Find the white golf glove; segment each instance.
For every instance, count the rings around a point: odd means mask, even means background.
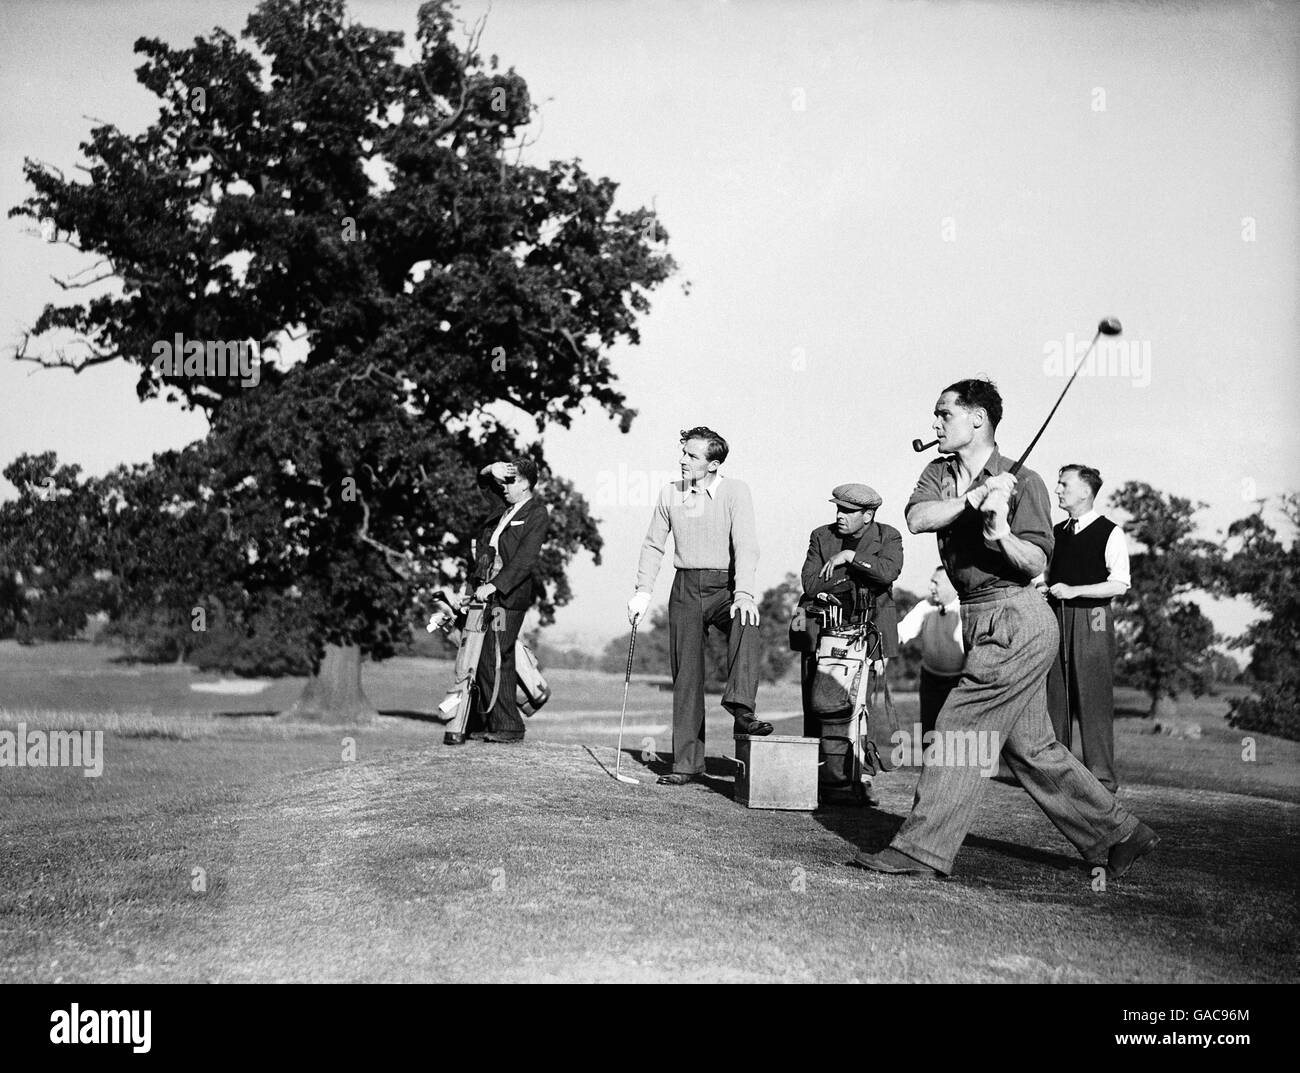
[[[643,616],[651,603],[651,593],[638,591],[627,603],[629,623],[636,624],[639,618]]]

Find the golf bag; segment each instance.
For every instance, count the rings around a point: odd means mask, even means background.
[[[888,766],[878,747],[879,732],[887,730],[886,726],[877,727],[875,697],[878,684],[885,689],[880,715],[894,715],[883,676],[877,676],[872,664],[882,658],[883,644],[879,629],[871,622],[872,605],[860,605],[860,595],[854,592],[850,623],[843,622],[844,606],[834,591],[821,593],[801,612],[821,625],[814,643],[805,648],[810,671],[804,699],[809,713],[819,724],[819,785],[824,789],[852,789],[859,800],[866,800],[866,782]]]
[[[446,727],[447,733],[464,733],[476,689],[476,677],[487,630],[491,628],[491,614],[486,603],[472,600],[458,612],[446,594],[439,593],[435,600],[443,607],[431,620],[430,627],[443,629],[458,647],[453,684],[439,708],[450,720]],[[550,699],[551,691],[533,653],[521,639],[516,639],[515,662],[517,683],[516,698],[520,713],[530,717]],[[499,649],[497,649],[497,665],[493,678],[493,691],[490,698],[480,698],[482,711],[494,706],[500,683]]]
[[[864,797],[864,776],[873,776],[884,769],[881,757],[869,732],[871,686],[875,677],[872,662],[880,658],[881,643],[879,631],[872,623],[825,628],[818,639],[809,698],[811,711],[821,722],[819,784],[827,789],[850,788]]]
[[[531,716],[549,700],[551,691],[533,653],[520,639],[516,641],[515,663],[518,685],[517,694],[518,708],[523,715]]]
[[[488,625],[488,610],[485,602],[471,601],[462,611],[463,619],[459,623],[459,645],[455,663],[453,684],[438,709],[451,718],[445,727],[448,734],[464,734],[475,690],[475,679]],[[453,641],[457,639],[453,631],[447,630]]]

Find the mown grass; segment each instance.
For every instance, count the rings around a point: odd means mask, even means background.
[[[6,857],[0,876],[0,980],[724,980],[1229,981],[1294,979],[1297,960],[1297,744],[1257,736],[1257,761],[1241,760],[1240,738],[1205,701],[1200,742],[1144,734],[1145,720],[1123,719],[1119,728],[1123,801],[1161,831],[1165,844],[1125,880],[1097,892],[1085,867],[1020,789],[991,782],[951,881],[880,879],[845,865],[855,849],[882,846],[910,807],[914,775],[902,772],[881,778],[882,810],[832,807],[813,814],[748,811],[731,801],[728,762],[713,758],[711,785],[675,789],[654,787],[638,735],[625,742],[625,765],[646,780],[639,788],[616,784],[586,750],[612,763],[622,679],[578,672],[553,674],[557,697],[533,722],[524,745],[443,747],[441,726],[430,718],[446,668],[409,660],[366,671],[371,698],[389,715],[359,731],[286,724],[265,714],[271,689],[291,701],[297,684],[277,683],[256,697],[191,694],[185,668],[142,669],[104,663],[104,650],[0,653],[0,724],[105,730],[105,769],[99,780],[68,770],[0,769],[0,830]],[[654,681],[637,681],[629,702],[629,726],[666,727],[670,700]],[[710,717],[711,754],[730,752],[727,722]],[[768,690],[759,699],[777,713],[793,698]],[[72,703],[62,699],[67,681],[80,682]],[[345,760],[345,736],[353,738],[356,760]]]

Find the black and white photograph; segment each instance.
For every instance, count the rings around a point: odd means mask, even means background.
[[[7,0],[0,26],[0,984],[51,985],[32,1033],[52,1050],[149,1052],[168,1019],[132,988],[173,984],[1017,984],[1045,1012],[1069,984],[1082,1047],[1246,1050],[1263,1035],[1257,988],[1300,978],[1300,5],[1264,0]],[[900,985],[898,1018],[936,1001]]]

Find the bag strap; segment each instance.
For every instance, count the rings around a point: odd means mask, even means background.
[[[486,706],[486,710],[489,711],[494,707],[498,697],[500,687],[501,669],[501,658],[500,641],[498,637],[497,641],[494,645],[494,656],[493,687],[491,697]]]

